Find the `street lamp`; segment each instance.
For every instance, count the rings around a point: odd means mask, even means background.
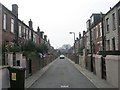
[[[75,32],[69,32],[70,34],[74,34],[74,51],[76,54],[75,45]]]

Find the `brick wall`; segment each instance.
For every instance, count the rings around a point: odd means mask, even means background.
[[[0,2],[0,45],[2,45],[2,6]]]
[[[2,33],[2,39],[3,41],[13,41],[13,39],[15,39],[15,33],[11,33],[11,16],[14,19],[14,22],[15,24],[14,24],[14,30],[17,31],[17,27],[16,26],[17,26],[16,19],[15,16],[10,13],[6,8],[3,7],[3,9],[2,9],[3,11],[2,11],[2,15],[5,14],[7,15],[7,29],[5,30],[2,29],[3,30],[3,33]],[[3,19],[2,19],[2,22],[3,22]],[[2,26],[4,25],[2,24]],[[3,17],[2,18],[3,18]]]
[[[40,69],[40,61],[41,59],[37,57],[32,57],[32,63],[31,61],[32,65],[32,73],[34,73]]]

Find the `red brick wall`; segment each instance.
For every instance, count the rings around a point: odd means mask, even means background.
[[[13,39],[15,39],[15,34],[11,33],[11,18],[14,18],[14,22],[15,24],[14,25],[15,26],[14,29],[15,31],[17,31],[17,27],[16,27],[16,20],[15,17],[9,11],[3,8],[2,16],[5,13],[7,15],[7,30],[6,31],[3,30],[3,33],[2,33],[2,39],[3,41],[13,41]],[[2,22],[3,22],[3,19],[2,19]],[[3,25],[2,25],[2,28],[3,28]],[[2,17],[3,18],[3,16]],[[3,24],[3,23],[2,23]]]

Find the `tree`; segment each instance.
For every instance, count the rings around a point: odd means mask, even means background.
[[[65,45],[61,45],[63,46],[59,48],[59,50],[61,53],[62,54],[68,53],[68,51],[71,47],[71,45],[69,44],[63,44]]]
[[[67,50],[71,48],[71,45],[69,44],[65,44],[61,47],[66,50]]]
[[[22,51],[35,52],[36,52],[36,45],[33,41],[29,40],[27,41],[21,45],[21,47]]]
[[[36,55],[37,55],[37,47],[35,43],[31,40],[26,41],[25,43],[21,44],[21,50],[22,50],[24,55],[30,58]]]
[[[38,53],[42,53],[43,54],[48,53],[48,49],[47,45],[45,45],[44,43],[42,44],[37,47],[37,51]]]
[[[2,51],[5,52],[19,52],[20,50],[20,46],[15,43],[11,42],[7,43],[9,44],[2,44]]]

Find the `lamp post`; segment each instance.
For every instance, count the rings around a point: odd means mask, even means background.
[[[76,53],[75,46],[75,32],[69,32],[70,34],[74,34],[74,53]]]

